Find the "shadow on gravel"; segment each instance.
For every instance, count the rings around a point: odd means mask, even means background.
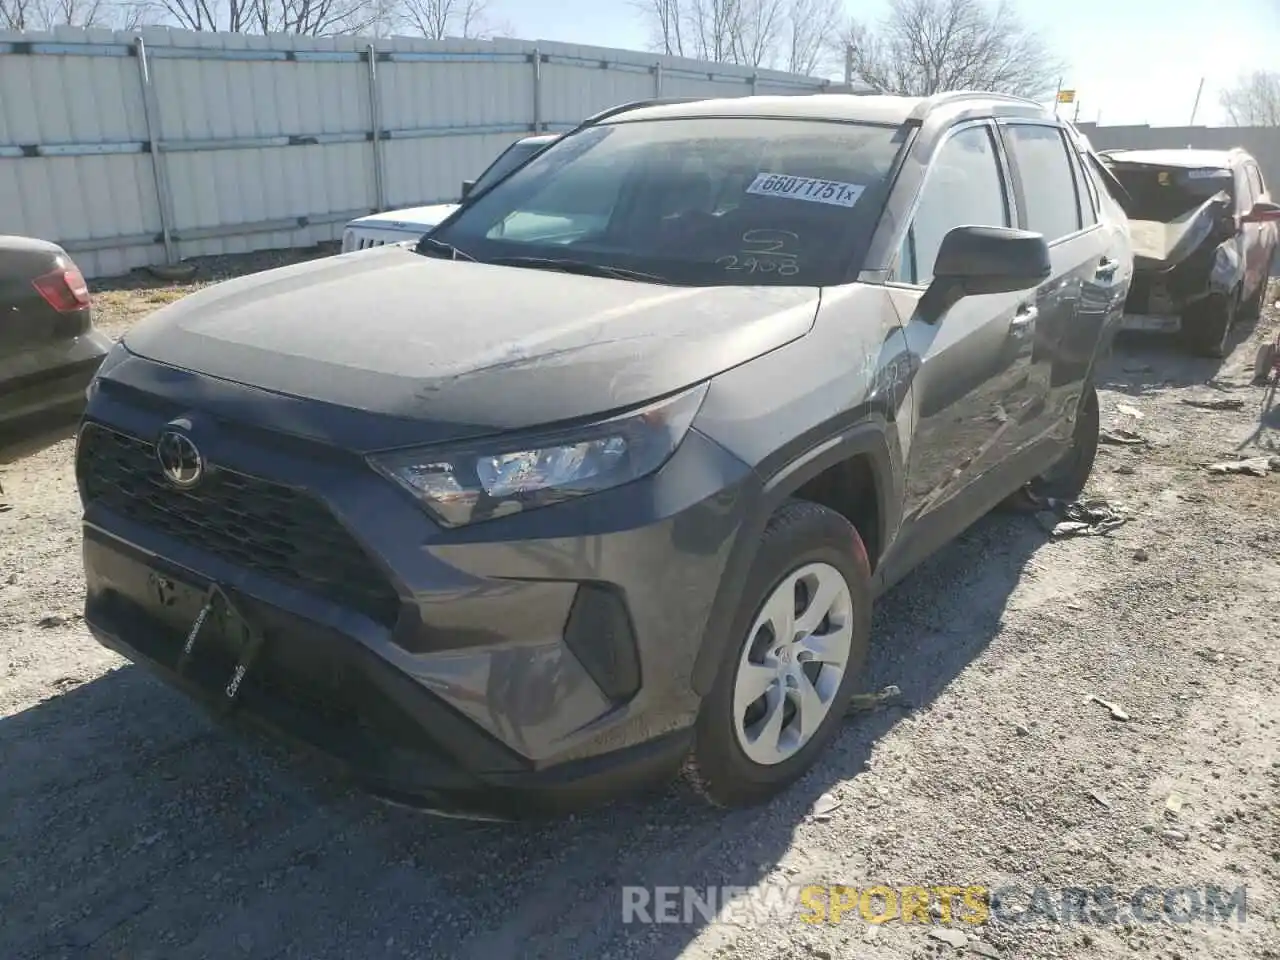
[[[1115,337],[1113,354],[1105,366],[1106,372],[1097,385],[1102,388],[1137,396],[1163,389],[1207,384],[1219,375],[1224,360],[1192,356],[1173,336],[1126,331]],[[1241,322],[1231,332],[1228,356],[1253,336],[1257,324]]]
[[[25,419],[19,424],[0,429],[0,465],[7,465],[34,454],[61,441],[75,436],[80,414],[80,409],[70,410],[58,410]]]
[[[856,780],[877,741],[907,713],[900,707],[854,716],[811,776],[767,808],[718,814],[700,807],[680,786],[562,822],[530,825],[478,825],[436,819],[382,805],[334,780],[317,762],[259,738],[230,736],[139,668],[125,667],[65,693],[0,722],[0,849],[6,883],[0,886],[0,955],[11,960],[40,957],[304,957],[545,958],[617,956],[676,958],[707,922],[695,911],[689,923],[623,924],[623,885],[716,887],[804,881],[773,874],[817,798],[837,782]],[[865,690],[896,683],[913,709],[922,711],[984,649],[998,630],[1007,598],[1045,536],[1029,518],[992,515],[927,563],[881,601]],[[833,822],[806,826],[837,837],[855,826],[860,813],[848,798]],[[875,874],[876,864],[850,862],[850,880]]]

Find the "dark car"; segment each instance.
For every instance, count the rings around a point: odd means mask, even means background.
[[[84,406],[86,388],[112,344],[110,340],[93,328],[90,294],[83,276],[71,257],[58,245],[29,237],[0,236],[0,444],[24,440],[29,432],[57,422],[74,424]]]
[[[1203,356],[1222,357],[1227,352],[1231,328],[1237,319],[1256,319],[1261,308],[1275,254],[1280,207],[1273,202],[1255,159],[1242,149],[1224,151],[1185,149],[1107,151],[1104,160],[1123,190],[1118,196],[1130,219],[1135,259],[1135,275],[1126,309],[1124,328],[1178,332],[1191,350]]]
[[[1031,101],[960,93],[921,99],[869,96],[770,97],[630,105],[592,119],[460,209],[418,244],[323,260],[223,283],[164,309],[131,330],[97,377],[80,436],[76,469],[85,510],[86,619],[97,639],[209,703],[320,748],[381,795],[441,811],[501,817],[569,809],[686,771],[703,795],[722,806],[761,802],[800,776],[831,738],[863,677],[872,599],[982,515],[1029,484],[1042,493],[1076,496],[1091,471],[1100,422],[1093,367],[1120,315],[1132,268],[1124,220],[1070,129]]]

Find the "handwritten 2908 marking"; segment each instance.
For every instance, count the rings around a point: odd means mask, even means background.
[[[854,207],[865,187],[851,183],[767,173],[760,173],[746,189],[747,194],[768,196],[848,207]]]

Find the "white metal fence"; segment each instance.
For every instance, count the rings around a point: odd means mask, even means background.
[[[74,254],[87,276],[113,276],[139,266],[190,257],[309,245],[336,237],[347,220],[377,210],[455,199],[462,180],[474,176],[511,141],[530,132],[563,130],[606,106],[658,96],[733,96],[760,93],[810,93],[832,88],[827,80],[632,52],[547,42],[334,38],[197,33],[149,27],[137,35],[64,27],[45,34],[0,32],[0,232],[54,239]]]

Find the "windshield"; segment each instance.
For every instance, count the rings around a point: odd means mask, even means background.
[[[493,162],[479,177],[472,188],[471,193],[476,194],[488,188],[524,162],[531,156],[547,146],[547,142],[517,142],[497,157]]]
[[[1126,211],[1131,219],[1169,223],[1192,211],[1217,194],[1225,191],[1228,197],[1232,196],[1233,179],[1230,170],[1211,168],[1197,169],[1121,163],[1114,162],[1109,165],[1113,174],[1130,196],[1131,201],[1126,203]]]
[[[888,178],[906,135],[904,128],[836,122],[751,117],[635,121],[594,126],[562,139],[469,206],[432,235],[436,256],[446,243],[465,258],[555,268],[564,265],[644,274],[661,282],[694,285],[767,284],[820,286],[843,282],[870,237],[884,199]]]

